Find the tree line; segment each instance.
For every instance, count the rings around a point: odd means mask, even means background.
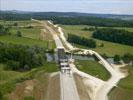
[[[2,63],[6,65],[5,69],[18,70],[29,70],[29,69],[43,65],[45,62],[46,57],[45,56],[45,50],[43,48],[36,46],[29,47],[29,46],[18,45],[12,44],[8,44],[0,42],[0,63]]]
[[[120,63],[121,60],[125,61],[123,62],[131,65],[133,65],[133,55],[128,53],[124,54],[123,56],[117,55],[114,56],[114,62],[116,63]]]
[[[1,10],[0,14],[1,12],[0,20],[30,20],[30,18],[32,18],[42,20],[51,20],[56,24],[74,25],[86,25],[99,26],[114,27],[133,27],[133,21],[130,21],[118,19],[105,18],[90,16],[71,16],[67,17],[63,15],[61,16],[59,16],[59,15],[55,13],[53,14],[49,14],[41,12],[35,13],[18,13],[6,12],[2,12]]]
[[[56,17],[51,20],[53,20],[55,24],[59,24],[72,25],[84,25],[99,26],[114,27],[132,27],[133,25],[133,21],[126,21],[118,19],[104,18],[94,17],[88,16],[90,17],[65,17],[67,18],[63,17]]]
[[[96,41],[92,39],[88,39],[83,37],[71,34],[68,34],[68,36],[67,41],[73,43],[81,45],[86,46],[90,48],[95,48],[96,46]]]
[[[102,28],[100,29],[101,28],[97,29],[94,33],[93,31],[93,36],[92,34],[93,38],[96,38],[102,40],[113,42],[123,44],[129,45],[133,46],[133,32],[129,32],[125,30],[118,29],[108,28]]]

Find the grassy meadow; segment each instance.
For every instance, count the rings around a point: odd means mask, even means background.
[[[46,48],[47,46],[47,41],[43,41],[39,40],[26,38],[24,37],[10,36],[6,35],[8,36],[0,36],[0,41],[6,43],[10,43],[24,45],[28,45],[29,46],[36,45]]]
[[[41,32],[41,28],[42,29],[44,28],[39,24],[33,21],[27,20],[29,21],[4,21],[0,20],[0,24],[6,27],[9,27],[10,29],[11,35],[8,35],[0,36],[0,42],[12,43],[14,44],[27,45],[29,46],[36,45],[40,46],[47,49],[47,48],[53,49],[55,48],[55,44],[54,41],[49,42],[48,40],[42,40],[40,39],[41,35],[40,36]],[[16,35],[17,31],[20,31],[22,35],[22,37],[17,37]],[[13,24],[17,23],[17,26],[16,26]],[[33,26],[29,28],[28,28],[29,26]],[[48,42],[49,44],[50,42],[49,47],[48,46]]]
[[[26,28],[22,28],[16,29],[18,28],[12,28],[11,31],[11,33],[15,35],[17,32],[17,30],[21,31],[23,37],[25,37],[33,39],[40,39],[40,37],[41,29],[37,28],[32,28],[30,29]]]

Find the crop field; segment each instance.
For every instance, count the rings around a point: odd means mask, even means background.
[[[114,56],[116,54],[121,55],[121,56],[125,54],[125,53],[129,53],[133,54],[133,48],[132,46],[124,45],[116,43],[105,41],[100,40],[96,39],[95,38],[97,45],[97,47],[94,49],[92,50],[94,50],[101,54],[105,54],[110,57]],[[83,25],[60,25],[63,27],[65,34],[66,38],[68,33],[70,34],[74,34],[80,36],[82,36],[88,38],[92,38],[92,32],[90,31],[83,31],[82,29],[86,27],[90,27],[89,26]],[[85,48],[88,48],[80,45],[79,45],[75,44],[74,46]],[[133,31],[133,28],[125,28],[126,30]],[[101,44],[103,43],[105,45],[102,47],[99,46]]]
[[[112,90],[109,94],[109,100],[133,100],[133,67],[131,66],[127,66],[128,72],[129,70],[129,75],[125,78],[120,81],[118,85],[119,86],[113,89]]]
[[[86,60],[86,61],[81,60],[77,60],[76,63],[78,69],[93,76],[97,77],[103,80],[108,80],[110,78],[110,74],[109,73],[102,65],[95,61],[90,61]]]

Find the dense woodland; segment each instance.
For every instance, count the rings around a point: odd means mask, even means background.
[[[49,14],[41,12],[39,13],[40,12],[36,13],[21,13],[5,12],[0,12],[1,13],[0,20],[28,20],[32,18],[44,20],[44,19],[47,20],[51,20],[55,23],[58,24],[73,25],[85,25],[100,26],[116,27],[133,27],[133,21],[128,21],[117,19],[105,18],[90,16],[65,16],[62,14],[63,15],[59,15],[55,13],[51,15],[52,14]]]
[[[5,69],[18,70],[28,70],[34,67],[40,66],[44,64],[46,58],[45,55],[45,51],[44,49],[37,46],[31,46],[33,47],[18,45],[11,44],[1,43],[0,41],[0,63],[4,63],[6,65]]]
[[[68,39],[67,39],[69,42],[81,45],[86,46],[91,48],[95,48],[96,47],[96,43],[95,40],[91,39],[88,39],[83,37],[70,34],[68,34]]]
[[[99,39],[112,42],[123,44],[129,45],[133,46],[133,32],[129,32],[125,30],[118,29],[108,28],[101,28],[103,29],[98,29],[93,33],[93,37]]]

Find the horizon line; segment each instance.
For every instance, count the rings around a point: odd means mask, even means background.
[[[120,16],[124,15],[133,16],[133,14],[124,14],[110,13],[97,13],[93,12],[95,13],[84,12],[80,12],[72,11],[73,12],[69,11],[71,12],[67,11],[35,11],[21,10],[0,10],[1,11],[12,11],[10,12],[16,11],[16,13],[19,12],[25,12],[29,13],[27,12],[36,13],[77,13],[90,14],[97,14],[101,15],[99,14],[104,15],[122,15]]]

